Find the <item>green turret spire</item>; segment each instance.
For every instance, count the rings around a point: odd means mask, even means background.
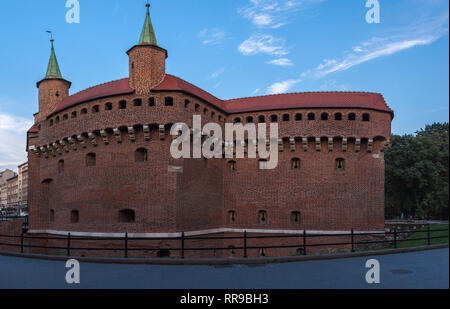
[[[57,59],[55,53],[54,48],[53,39],[51,39],[51,53],[47,71],[45,79],[63,79],[62,75],[60,71]]]
[[[153,45],[157,46],[157,42],[150,16],[149,7],[150,9],[150,4],[145,5],[147,8],[146,17],[142,32],[140,37],[139,44],[140,45]]]

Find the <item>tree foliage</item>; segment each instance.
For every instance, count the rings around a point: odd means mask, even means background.
[[[402,214],[416,216],[424,218],[448,218],[449,198],[449,123],[436,123],[418,131],[415,135],[392,136],[392,146],[387,152],[385,157],[386,165],[386,213],[388,217],[398,216]]]

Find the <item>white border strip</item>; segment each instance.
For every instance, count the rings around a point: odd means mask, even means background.
[[[221,233],[244,233],[245,231],[248,233],[275,234],[302,234],[304,230],[277,230],[255,229],[242,229],[222,228],[213,229],[196,231],[185,232],[185,236],[196,236]],[[86,237],[97,237],[101,238],[116,237],[124,237],[126,233],[106,233],[84,232],[68,231],[46,230],[29,230],[28,233],[33,234],[41,234],[62,235],[66,236],[70,233],[71,236]],[[134,238],[170,238],[181,237],[183,233],[129,233],[127,237]],[[319,235],[326,234],[341,235],[350,234],[352,231],[332,231],[308,230],[305,232],[309,235]],[[385,233],[384,229],[383,231],[354,231],[354,234],[377,233]]]

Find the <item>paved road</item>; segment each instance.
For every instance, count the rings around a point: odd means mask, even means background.
[[[66,284],[65,279],[66,270],[65,262],[29,259],[0,256],[0,289],[17,288],[93,288],[176,289],[258,289],[277,288],[298,289],[323,288],[329,289],[342,288],[401,288],[449,288],[449,248],[429,251],[370,257],[379,260],[381,268],[381,283],[369,285],[365,280],[366,269],[365,264],[369,258],[350,258],[346,259],[300,262],[259,266],[247,266],[241,265],[229,267],[196,266],[121,265],[81,263],[81,283],[75,286]]]

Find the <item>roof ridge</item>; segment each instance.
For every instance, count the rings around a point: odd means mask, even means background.
[[[108,84],[125,80],[130,79],[127,77],[125,78],[123,78],[114,80],[107,82],[106,82],[92,86],[88,88],[84,89],[69,96],[67,98],[90,90],[94,88],[95,88]]]
[[[217,97],[209,92],[187,81],[177,76],[172,74],[167,74],[166,72],[166,76],[171,76],[179,80],[200,90],[206,93],[219,101],[224,102],[226,102],[226,100],[221,99]],[[178,81],[177,82],[178,84]]]
[[[224,99],[225,102],[238,100],[256,98],[260,98],[271,97],[288,95],[309,94],[328,94],[326,93],[332,94],[330,93],[339,94],[368,94],[381,95],[382,97],[381,93],[374,92],[354,91],[308,91],[306,92],[291,92],[287,93],[271,94],[259,96],[254,96],[242,97],[225,100]]]

